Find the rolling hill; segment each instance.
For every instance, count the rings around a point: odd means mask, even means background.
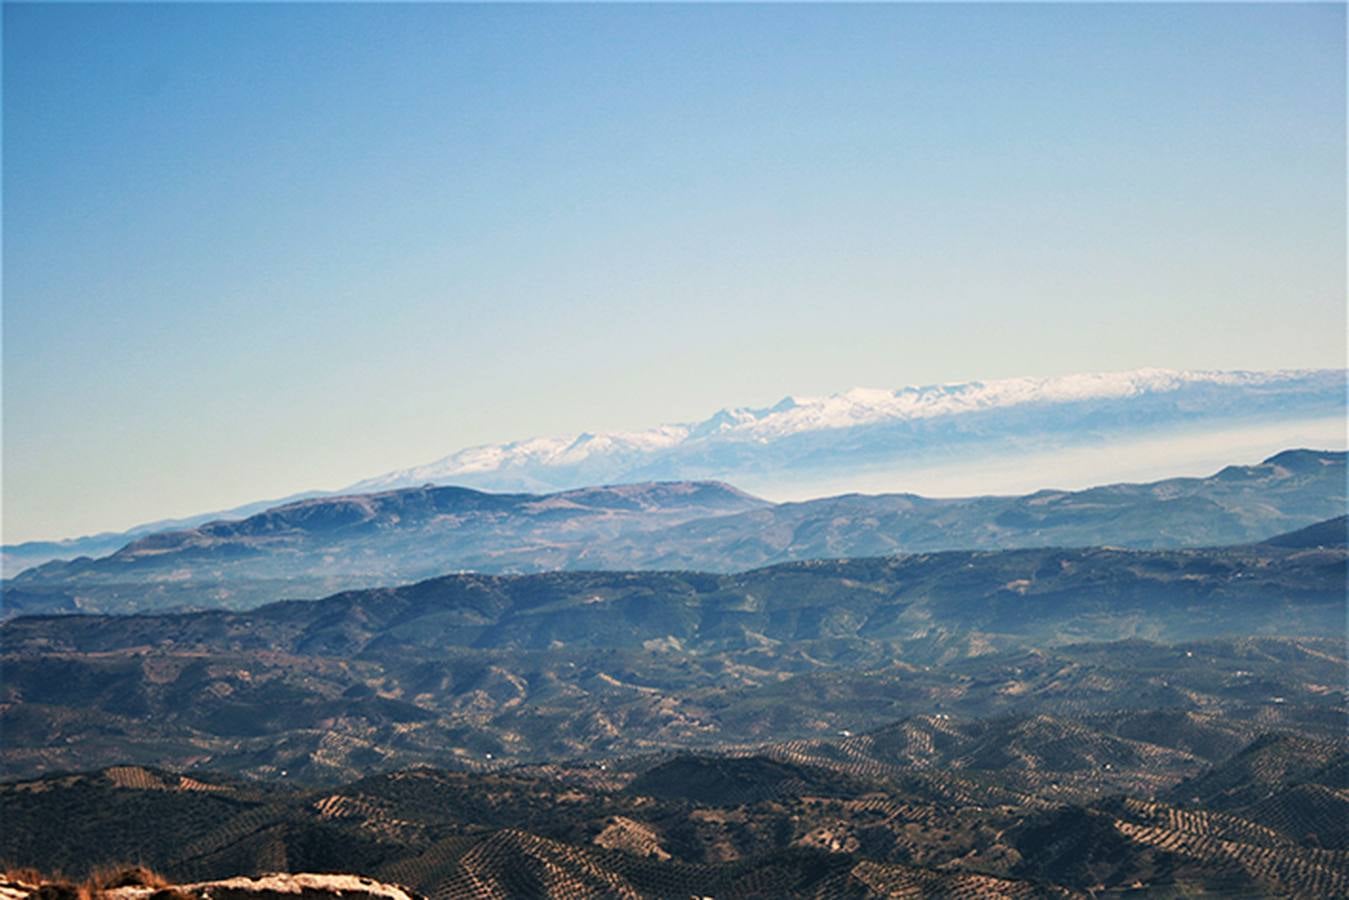
[[[1130,759],[1121,741],[1146,739],[1150,728],[1180,729],[1190,742],[1177,750],[1195,756],[1259,720],[1319,731],[1334,727],[1342,699],[1346,547],[1284,547],[1274,543],[1192,550],[1053,549],[935,553],[886,558],[788,563],[736,575],[684,572],[583,572],[512,576],[458,574],[401,587],[345,592],[320,601],[287,601],[250,610],[122,616],[29,616],[0,625],[0,722],[6,771],[30,774],[124,762],[209,766],[252,776],[332,781],[391,765],[463,765],[749,743],[773,737],[811,738],[920,714],[1093,716],[1121,710],[1195,713],[1198,720],[1135,720],[1102,760]],[[966,745],[969,767],[1010,767],[1018,742]],[[1072,744],[1039,724],[1033,742]],[[1222,708],[1222,730],[1201,715]]]
[[[669,755],[469,773],[426,768],[394,770],[325,789],[253,784],[130,765],[0,784],[0,805],[10,826],[0,833],[0,860],[79,874],[133,857],[187,882],[276,871],[341,871],[401,886],[426,897],[883,897],[1084,897],[1133,891],[1192,896],[1329,897],[1349,890],[1349,856],[1322,844],[1342,840],[1343,828],[1327,817],[1315,822],[1322,834],[1301,832],[1304,821],[1264,824],[1259,806],[1223,811],[1200,805],[1177,805],[1139,794],[1081,792],[1071,799],[1055,792],[1062,771],[1047,767],[1037,789],[1008,767],[972,772],[939,764],[914,767],[878,760],[877,752],[903,722],[872,735],[800,745],[768,745],[749,753]],[[1116,761],[1125,780],[1139,785],[1169,774],[1154,745],[1138,744],[1139,758]],[[1300,790],[1342,795],[1344,780],[1323,767],[1300,782]],[[1079,726],[1078,752],[1110,744],[1110,739]],[[1264,754],[1281,739],[1263,735],[1235,757]],[[1024,720],[983,726],[993,732],[1024,731]],[[1318,751],[1342,762],[1347,756],[1343,741]]]
[[[1303,450],[1283,452],[1255,466],[1231,466],[1207,478],[1179,478],[1141,485],[1112,485],[1081,491],[1041,491],[1027,496],[936,499],[907,495],[850,495],[798,503],[770,504],[719,483],[657,483],[584,489],[549,495],[487,493],[449,486],[297,501],[236,521],[223,521],[141,537],[107,557],[41,565],[5,582],[4,614],[55,612],[132,612],[176,607],[244,609],[282,598],[315,597],[346,589],[394,584],[459,570],[502,573],[561,570],[670,569],[729,572],[787,561],[965,549],[1108,546],[1153,549],[1211,546],[1259,541],[1345,512],[1346,454]]]
[[[1349,753],[1343,629],[1348,552],[1341,523],[1330,521],[1258,543],[1191,549],[1045,548],[791,562],[734,574],[683,571],[462,574],[238,611],[22,616],[0,624],[0,817],[0,864],[81,875],[98,866],[137,860],[184,885],[278,871],[345,872],[427,897],[1079,897],[1124,894],[1317,898],[1349,894]],[[360,529],[363,513],[331,518],[311,510],[308,529]],[[7,884],[12,900],[41,899]]]

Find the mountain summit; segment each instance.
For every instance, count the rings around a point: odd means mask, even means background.
[[[1229,466],[1209,478],[1175,478],[1147,484],[1115,484],[1077,492],[1045,490],[1021,497],[934,499],[911,494],[849,495],[773,505],[720,482],[662,482],[593,487],[547,494],[491,493],[453,486],[428,486],[296,501],[248,517],[140,536],[107,557],[45,563],[4,582],[5,598],[0,618],[23,613],[74,611],[130,612],[178,605],[243,608],[283,597],[312,597],[347,589],[376,587],[463,570],[498,573],[602,569],[736,571],[786,561],[966,549],[1105,545],[1158,549],[1261,541],[1344,513],[1346,453],[1289,450],[1255,466]],[[1326,535],[1298,533],[1298,540],[1328,541]]]
[[[787,397],[771,407],[724,408],[701,422],[662,425],[639,431],[545,437],[467,448],[425,465],[395,471],[352,484],[346,492],[385,490],[429,483],[453,483],[493,490],[561,490],[588,484],[654,480],[725,479],[759,493],[785,481],[838,479],[862,470],[894,470],[967,458],[997,459],[1028,452],[1048,452],[1121,440],[1162,437],[1190,429],[1211,430],[1344,416],[1345,372],[1339,370],[1205,371],[1142,369],[1123,372],[1016,378],[888,389],[857,388],[823,397]]]
[[[889,390],[858,388],[823,397],[788,396],[772,406],[724,408],[700,422],[660,425],[642,431],[561,435],[470,447],[428,464],[368,478],[337,491],[314,491],[83,538],[3,546],[3,566],[6,577],[51,560],[106,556],[135,539],[162,531],[191,529],[216,520],[249,518],[292,501],[445,485],[497,492],[546,494],[592,486],[668,482],[725,482],[774,500],[802,499],[849,493],[917,492],[932,497],[1021,494],[1042,488],[1074,489],[1123,481],[1144,482],[1179,474],[1204,475],[1235,459],[1256,459],[1288,446],[1314,446],[1336,449],[1343,447],[1346,379],[1345,370],[1189,371],[1143,369],[1125,372],[1000,379]]]

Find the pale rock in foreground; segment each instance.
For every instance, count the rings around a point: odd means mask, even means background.
[[[138,885],[106,889],[97,893],[104,900],[148,900],[153,897],[196,898],[200,900],[340,900],[422,900],[419,895],[400,886],[380,882],[370,878],[346,874],[295,873],[272,873],[259,876],[243,876],[223,880],[160,886]],[[0,882],[0,900],[28,900],[39,895],[44,886],[15,881]]]

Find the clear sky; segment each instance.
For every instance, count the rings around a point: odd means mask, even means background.
[[[721,405],[769,405],[784,394],[1156,365],[1189,369],[1345,366],[1345,8],[1341,5],[886,6],[4,5],[4,58],[4,540],[64,537],[346,483],[482,442],[704,418]]]

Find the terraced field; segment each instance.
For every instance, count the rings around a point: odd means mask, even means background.
[[[1148,720],[1151,743],[1116,736],[1093,724],[1041,715],[969,722],[942,714],[918,716],[860,735],[736,748],[721,754],[664,753],[473,772],[413,769],[372,776],[335,789],[304,790],[130,766],[0,785],[7,827],[0,838],[0,862],[73,872],[115,860],[142,859],[184,881],[279,870],[351,872],[403,885],[430,898],[527,897],[1064,897],[1144,889],[1196,895],[1324,898],[1349,895],[1349,850],[1344,849],[1349,741],[1287,731],[1261,735],[1234,753],[1207,759],[1168,744],[1195,746],[1196,721],[1184,715]],[[1160,799],[1197,790],[1213,803]],[[1162,787],[1130,794],[1120,786]]]

